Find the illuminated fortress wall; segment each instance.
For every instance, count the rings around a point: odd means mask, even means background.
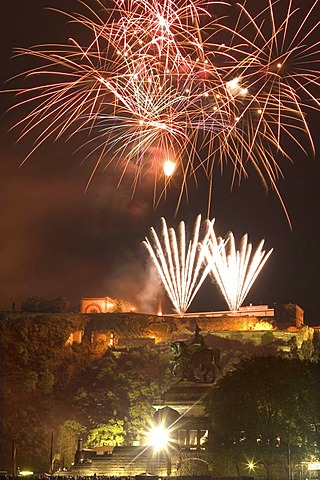
[[[120,348],[140,346],[150,346],[165,343],[169,343],[176,340],[191,340],[197,323],[201,329],[203,335],[212,338],[221,338],[243,342],[250,342],[256,345],[260,345],[267,340],[266,334],[285,343],[292,337],[296,337],[297,341],[300,345],[306,340],[310,340],[313,330],[303,325],[303,311],[299,306],[291,305],[279,308],[269,309],[255,307],[247,308],[242,312],[210,312],[194,314],[189,314],[183,317],[172,315],[159,316],[133,313],[121,313],[91,314],[83,315],[86,319],[85,336],[96,349],[102,352],[111,345]],[[279,323],[277,316],[278,310],[281,314]]]
[[[243,349],[246,344],[250,344],[253,348],[274,344],[276,350],[276,343],[282,351],[291,349],[296,345],[298,349],[305,348],[304,344],[312,342],[314,329],[303,324],[303,310],[296,305],[285,305],[269,309],[264,306],[250,306],[239,312],[211,312],[188,314],[182,318],[176,315],[166,315],[162,316],[142,314],[131,312],[68,314],[48,314],[48,321],[58,325],[66,323],[68,329],[64,345],[71,345],[77,343],[88,342],[97,354],[103,354],[108,348],[113,347],[120,351],[127,348],[143,347],[168,348],[170,343],[178,340],[191,341],[194,335],[196,324],[200,327],[209,347],[219,346],[224,352],[237,347]],[[30,314],[21,316],[20,312],[10,313],[18,322],[19,318],[35,323],[40,314]]]
[[[177,323],[182,329],[184,325],[189,326],[191,329],[196,320],[201,329],[209,332],[216,331],[234,331],[263,330],[272,330],[274,327],[274,319],[269,317],[266,318],[262,317],[257,317],[253,315],[239,316],[223,315],[220,317],[205,317],[207,316],[190,317],[187,319],[176,319]]]
[[[176,334],[183,335],[184,331],[193,333],[196,322],[203,331],[209,332],[228,331],[250,331],[285,330],[289,328],[298,329],[304,325],[303,310],[298,306],[293,304],[276,306],[271,309],[267,305],[242,307],[238,312],[227,311],[194,313],[187,314],[182,317],[174,314],[160,316],[135,313],[131,311],[127,313],[111,311],[109,296],[101,299],[82,299],[81,306],[81,312],[87,314],[89,320],[87,331],[92,343],[106,341],[108,336],[113,332],[116,339],[121,337],[134,338],[145,337],[154,338],[156,343],[163,341],[170,341]],[[102,305],[105,310],[95,308],[94,305]]]

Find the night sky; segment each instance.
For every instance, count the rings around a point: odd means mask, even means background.
[[[1,93],[0,141],[0,309],[10,310],[14,301],[17,308],[29,296],[42,296],[46,298],[67,297],[74,309],[78,310],[80,297],[101,296],[119,297],[137,304],[140,311],[156,311],[159,297],[164,303],[164,310],[170,313],[170,304],[165,301],[158,284],[150,276],[147,253],[140,245],[152,226],[160,228],[160,217],[164,215],[169,226],[176,226],[183,219],[190,231],[198,214],[207,215],[208,185],[199,173],[198,186],[190,179],[187,200],[185,196],[176,215],[175,211],[180,185],[179,178],[173,178],[167,194],[155,208],[153,201],[153,181],[151,176],[144,178],[133,196],[129,175],[118,187],[119,171],[111,169],[98,171],[85,194],[85,187],[93,166],[93,160],[84,160],[85,153],[76,149],[83,138],[77,136],[70,141],[48,142],[20,168],[21,163],[32,147],[33,137],[28,137],[17,144],[18,130],[8,131],[16,120],[16,113],[5,111],[15,103],[11,94]],[[255,247],[265,237],[267,249],[274,247],[274,251],[246,299],[245,304],[296,303],[304,309],[306,324],[320,326],[320,210],[319,113],[314,113],[307,118],[319,147],[316,157],[292,149],[292,164],[287,160],[279,159],[284,175],[277,183],[292,223],[291,229],[278,198],[271,188],[267,193],[253,169],[248,179],[230,189],[231,165],[227,166],[222,176],[217,172],[213,187],[211,217],[216,219],[216,233],[223,236],[231,229],[238,241],[246,231]],[[49,6],[73,11],[78,3],[74,0],[31,0],[2,0],[0,22],[1,48],[1,81],[3,89],[11,87],[4,82],[14,75],[27,69],[26,59],[11,59],[13,47],[28,47],[35,44],[64,41],[69,33],[63,17],[44,8]],[[226,304],[209,278],[191,306],[190,311],[200,311],[226,309]]]

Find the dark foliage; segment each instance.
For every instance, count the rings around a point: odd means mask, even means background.
[[[31,297],[21,304],[21,309],[23,312],[38,313],[64,313],[69,311],[70,307],[69,301],[64,297],[58,297],[52,300],[50,300],[40,297]]]
[[[309,361],[275,356],[245,358],[217,382],[207,402],[207,411],[210,416],[213,427],[209,448],[211,452],[211,460],[220,474],[227,475],[248,475],[248,460],[254,460],[257,474],[271,478],[277,474],[287,476],[288,460],[288,449],[290,449],[291,461],[293,465],[298,465],[303,460],[311,459],[313,455],[318,453],[319,437],[318,425],[320,424],[320,365]]]
[[[53,455],[56,459],[68,456],[65,461],[73,461],[70,457],[76,446],[76,432],[83,432],[83,438],[100,425],[116,421],[124,422],[126,434],[126,442],[130,442],[141,435],[141,427],[151,415],[151,405],[158,392],[158,353],[154,350],[139,348],[116,355],[111,349],[97,353],[86,338],[80,344],[67,342],[71,333],[85,329],[87,318],[82,315],[42,314],[24,314],[1,314],[0,319],[0,349],[1,353],[0,374],[1,395],[0,410],[2,420],[0,441],[1,461],[0,469],[12,472],[11,451],[13,441],[17,449],[16,466],[40,472],[50,471],[51,437],[53,431],[54,444]],[[66,443],[66,437],[69,443],[68,452],[60,451]]]

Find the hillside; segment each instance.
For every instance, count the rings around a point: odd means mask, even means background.
[[[188,341],[192,337],[196,321],[202,325],[202,333],[208,346],[215,346],[221,349],[223,367],[227,368],[243,356],[281,353],[287,355],[308,358],[317,355],[312,330],[307,327],[285,331],[216,330],[218,323],[211,320],[210,332],[204,320],[191,318],[185,319],[132,314],[105,314],[93,315],[71,314],[38,314],[17,313],[2,313],[0,317],[0,347],[1,355],[0,370],[1,402],[0,406],[1,426],[0,448],[2,453],[0,469],[12,471],[12,444],[16,449],[16,466],[43,472],[50,469],[51,441],[53,433],[53,453],[56,466],[70,465],[79,435],[98,444],[100,431],[107,428],[111,439],[116,438],[117,443],[131,444],[140,438],[147,423],[153,413],[152,404],[171,380],[172,354],[169,343],[178,339]]]

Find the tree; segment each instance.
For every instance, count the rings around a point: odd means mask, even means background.
[[[68,311],[70,306],[69,301],[64,297],[58,297],[52,300],[49,300],[42,297],[35,296],[29,297],[26,301],[22,303],[21,308],[22,312],[39,313],[64,313]]]
[[[49,311],[53,313],[64,313],[69,311],[70,307],[70,303],[65,297],[61,296],[50,301],[49,304],[50,309]]]
[[[206,406],[213,425],[210,443],[211,448],[216,454],[221,451],[221,457],[229,457],[228,467],[233,464],[233,474],[239,475],[247,473],[246,468],[249,459],[255,459],[258,465],[263,466],[268,478],[272,478],[276,469],[282,468],[284,475],[287,467],[287,456],[288,442],[290,442],[292,461],[299,462],[308,451],[312,444],[312,438],[311,412],[307,412],[305,406],[311,396],[319,391],[320,381],[312,372],[312,364],[296,359],[291,359],[272,356],[268,357],[255,357],[243,360],[231,371],[221,378],[213,389]],[[313,393],[310,392],[310,374],[313,379]],[[313,406],[313,414],[320,418]],[[219,456],[212,460],[217,463]],[[229,469],[228,475],[232,474]]]
[[[125,305],[123,301],[118,299],[115,299],[114,301],[115,305],[114,310],[115,313],[120,313],[125,311]]]
[[[74,458],[75,453],[78,439],[85,431],[85,427],[78,422],[74,420],[67,420],[60,426],[58,436],[57,447],[61,458],[65,458],[64,459],[65,466],[70,466]]]
[[[123,445],[125,436],[124,425],[124,420],[115,420],[111,419],[107,424],[100,424],[89,432],[87,442],[88,447],[92,447],[103,446],[107,445],[116,446]]]
[[[48,311],[48,307],[47,302],[44,298],[36,296],[34,296],[26,299],[21,305],[21,310],[24,312],[39,313],[43,313]]]
[[[135,441],[140,441],[144,436],[148,426],[154,414],[154,410],[152,404],[159,391],[157,385],[153,383],[147,386],[142,385],[138,382],[132,382],[130,386],[130,390],[128,393],[128,398],[130,402],[129,410],[127,420],[125,424],[127,441],[131,444]]]
[[[299,391],[301,399],[297,400],[303,404],[302,414],[306,427],[304,434],[304,436],[309,446],[313,445],[317,447],[317,452],[312,451],[314,449],[309,448],[311,457],[315,453],[319,455],[320,449],[320,364],[318,360],[317,364],[312,362],[308,363],[308,369],[304,372],[303,383]],[[310,425],[312,429],[308,428]]]

